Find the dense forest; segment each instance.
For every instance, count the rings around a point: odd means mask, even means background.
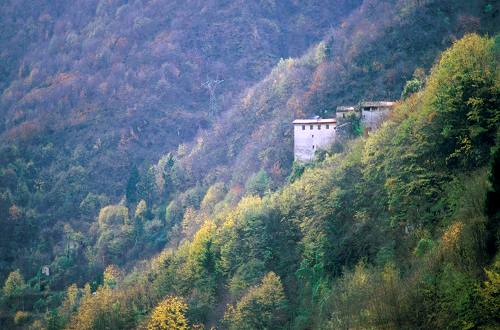
[[[277,3],[273,1],[138,1],[40,2],[37,7],[9,0],[1,4],[1,40],[0,97],[0,328],[25,329],[491,329],[500,327],[500,48],[499,1],[367,0]],[[315,114],[332,117],[337,106],[372,99],[398,100],[389,118],[378,131],[363,136],[356,128],[308,164],[293,163],[291,120]],[[203,86],[212,78],[220,82],[215,99]]]

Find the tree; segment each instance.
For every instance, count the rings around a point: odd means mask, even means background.
[[[155,308],[152,313],[149,321],[147,327],[148,330],[183,330],[188,329],[188,322],[185,316],[185,313],[187,309],[187,304],[183,300],[179,298],[174,296],[170,296],[165,299],[157,306]]]
[[[91,192],[89,192],[85,198],[81,201],[80,206],[80,211],[81,211],[83,215],[90,217],[95,217],[95,214],[96,216],[98,210],[109,202],[109,198],[105,195],[102,194],[100,195],[95,194]]]
[[[148,210],[146,202],[142,199],[141,199],[139,203],[137,204],[135,212],[135,218],[140,220],[143,221],[145,220],[147,216]]]
[[[422,89],[423,83],[423,82],[415,78],[406,82],[401,95],[401,98],[404,99],[408,98],[411,95],[417,92]]]
[[[72,284],[67,288],[66,292],[66,296],[61,305],[57,310],[47,315],[48,319],[48,329],[57,329],[62,328],[66,325],[70,318],[73,313],[77,310],[80,300],[80,291],[76,284]]]
[[[129,222],[128,210],[125,206],[117,205],[110,205],[101,209],[99,213],[98,219],[99,227],[103,228],[107,226],[119,225],[128,224]]]
[[[98,217],[98,225],[99,235],[96,246],[98,254],[104,264],[109,263],[121,264],[126,256],[126,252],[130,249],[133,241],[134,231],[134,226],[129,222],[128,210],[125,206],[117,205],[112,205],[102,208]]]
[[[494,257],[498,250],[498,244],[500,241],[500,231],[499,233],[500,225],[500,139],[498,139],[497,145],[493,151],[491,169],[489,175],[489,180],[491,184],[491,190],[487,193],[486,208],[486,212],[488,216],[487,228],[488,232],[487,245],[487,250],[490,257]]]
[[[126,191],[126,198],[128,203],[135,203],[137,200],[137,185],[139,181],[140,177],[139,176],[139,172],[136,165],[133,165],[127,182]]]
[[[175,189],[174,184],[172,180],[172,170],[175,163],[175,159],[172,153],[168,153],[160,158],[157,164],[153,166],[155,179],[155,184],[159,194],[162,198],[168,199],[171,193],[173,193]]]
[[[407,81],[403,89],[401,96],[402,100],[407,98],[412,94],[413,94],[419,91],[423,88],[426,79],[425,75],[425,71],[421,68],[417,68],[415,71],[411,80]]]
[[[105,270],[103,274],[103,284],[111,288],[115,288],[120,281],[123,276],[122,272],[121,271],[117,266],[113,265],[108,265]]]
[[[155,195],[157,189],[155,179],[154,167],[150,167],[143,175],[141,175],[139,180],[136,186],[137,188],[137,197],[146,201],[146,203],[151,204]]]
[[[265,192],[267,192],[270,188],[270,182],[269,177],[266,172],[262,168],[261,170],[252,176],[248,179],[245,185],[246,191],[248,194],[253,195],[263,196]]]
[[[89,284],[86,284],[82,291],[83,291],[78,310],[72,317],[66,326],[66,329],[79,330],[87,330],[94,329],[98,330],[113,329],[125,329],[132,328],[133,319],[133,315],[127,305],[129,301],[128,297],[121,292],[110,288],[109,286],[101,286],[94,292],[92,292]]]
[[[486,276],[487,280],[483,282],[483,287],[479,289],[479,293],[481,300],[481,311],[483,314],[483,322],[488,321],[498,326],[500,323],[500,274],[498,271],[499,265],[500,267],[500,262],[497,261],[496,265],[495,265],[497,269],[485,269]]]
[[[219,246],[215,240],[216,236],[216,225],[208,219],[197,232],[188,248],[188,254],[182,272],[190,285],[191,290],[189,302],[190,319],[195,322],[206,322],[213,311],[212,307],[216,302],[217,284],[219,283],[220,275],[218,266],[219,262]]]
[[[260,285],[252,288],[240,300],[235,307],[229,306],[225,314],[224,319],[229,329],[242,330],[249,329],[278,329],[286,327],[287,315],[287,301],[280,278],[274,273],[270,272],[264,276]]]
[[[14,322],[17,326],[21,326],[26,324],[30,319],[31,315],[30,313],[23,311],[17,311],[15,314],[14,318]]]
[[[21,297],[26,289],[26,284],[22,275],[19,270],[10,272],[6,280],[5,281],[3,289],[3,293],[5,297],[10,303],[13,308],[17,308],[20,302]]]
[[[428,125],[433,143],[437,144],[437,158],[445,159],[447,167],[454,168],[460,167],[472,169],[486,164],[490,156],[490,148],[494,144],[500,117],[499,111],[500,105],[500,88],[497,80],[498,74],[498,54],[495,48],[496,38],[481,37],[471,33],[458,41],[448,50],[443,53],[439,63],[433,70],[429,78],[423,97],[423,114],[432,119]]]
[[[223,199],[225,195],[226,191],[224,183],[220,182],[218,182],[209,187],[209,188],[205,194],[200,206],[201,209],[207,211],[212,211],[215,205]]]

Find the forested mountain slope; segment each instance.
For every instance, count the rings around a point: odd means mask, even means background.
[[[33,153],[44,147],[53,146],[52,152],[57,161],[77,156],[84,170],[83,177],[89,190],[105,192],[116,197],[116,189],[122,188],[132,165],[158,159],[158,153],[174,150],[179,144],[190,140],[199,128],[208,128],[215,113],[209,113],[210,92],[201,85],[208,79],[224,79],[215,95],[219,111],[225,109],[240,92],[263,77],[283,57],[299,55],[359,4],[360,0],[330,2],[326,1],[293,2],[228,1],[77,1],[70,4],[66,1],[43,1],[34,6],[28,1],[6,1],[2,3],[2,72],[0,108],[0,129],[4,146],[15,141]],[[36,165],[45,170],[54,163]]]
[[[401,102],[388,122],[372,136],[351,141],[343,152],[331,154],[278,191],[264,196],[248,195],[235,204],[223,194],[206,194],[200,209],[194,210],[184,225],[186,232],[197,222],[202,225],[193,237],[172,249],[166,249],[157,257],[126,276],[115,267],[106,268],[103,283],[93,295],[90,285],[82,289],[70,287],[63,304],[45,319],[52,326],[72,329],[152,327],[173,322],[199,328],[212,325],[230,329],[332,329],[355,328],[388,329],[495,328],[500,325],[498,317],[500,279],[499,248],[498,162],[500,158],[500,39],[467,35],[442,54],[438,63],[432,70],[424,89]]]
[[[22,15],[33,29],[20,34],[6,33],[5,44],[22,45],[1,51],[10,64],[2,67],[2,95],[2,146],[0,161],[0,280],[6,283],[0,297],[0,325],[58,328],[131,328],[162,320],[162,310],[172,310],[183,322],[233,328],[407,328],[416,325],[424,328],[496,325],[495,293],[498,285],[496,192],[497,174],[493,165],[498,125],[498,37],[467,36],[441,57],[441,52],[469,32],[494,35],[498,28],[498,1],[366,0],[354,11],[359,2],[332,3],[218,2],[77,2],[72,6],[84,14],[74,18],[68,6],[39,2],[48,16],[41,17],[26,5]],[[368,99],[398,99],[403,91],[405,99],[384,129],[369,138],[335,146],[308,169],[292,163],[291,119],[312,114],[332,115],[336,106]],[[209,77],[222,79],[219,114],[207,113],[209,94],[199,86]],[[331,21],[335,28],[301,57],[282,60],[265,76],[278,58],[299,54],[323,34]],[[16,4],[4,2],[2,16],[20,9]],[[219,57],[233,41],[241,56],[227,48],[227,61]],[[289,27],[274,33],[259,30],[272,25]],[[50,266],[50,277],[40,273],[41,265]],[[163,250],[156,259],[139,262]],[[49,24],[41,35],[38,24]],[[149,167],[143,160],[159,161]],[[287,39],[299,36],[299,44]]]
[[[341,26],[330,32],[318,46],[313,48],[302,58],[282,60],[265,79],[248,90],[238,103],[227,112],[212,128],[201,134],[188,154],[181,161],[187,170],[198,179],[231,181],[235,184],[244,183],[248,174],[264,168],[277,185],[288,175],[292,161],[292,127],[288,124],[295,118],[313,115],[332,116],[336,106],[355,104],[364,100],[396,100],[400,97],[404,84],[411,79],[417,67],[427,72],[442,50],[468,32],[493,33],[498,30],[498,8],[484,1],[405,1],[366,1],[342,22]]]
[[[146,169],[166,152],[176,150],[178,145],[193,138],[199,128],[207,128],[218,114],[209,112],[210,92],[201,85],[208,79],[224,80],[216,92],[215,100],[221,113],[248,86],[263,78],[281,57],[298,56],[314,43],[319,41],[327,30],[339,23],[360,1],[255,1],[36,1],[16,1],[1,1],[0,8],[0,183],[0,221],[2,225],[0,272],[2,279],[12,268],[20,268],[31,277],[43,263],[50,263],[55,255],[63,254],[70,230],[64,227],[69,224],[86,237],[100,207],[119,200],[124,194],[128,175],[137,167]]]

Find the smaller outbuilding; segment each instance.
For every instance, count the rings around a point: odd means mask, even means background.
[[[371,101],[369,102],[360,102],[361,116],[361,120],[366,131],[370,132],[375,130],[379,128],[382,123],[387,117],[392,110],[396,102],[384,101]]]
[[[42,267],[41,272],[42,274],[46,276],[50,276],[50,270],[49,266],[46,265]]]

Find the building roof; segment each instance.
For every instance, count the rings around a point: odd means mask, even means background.
[[[355,107],[353,106],[337,106],[336,111],[338,112],[342,112],[355,111]]]
[[[336,123],[336,119],[334,118],[329,118],[323,119],[320,118],[316,119],[297,119],[293,121],[293,124],[319,124]]]
[[[362,102],[360,103],[361,107],[392,107],[395,103],[396,102],[388,101],[369,101],[365,102]]]

